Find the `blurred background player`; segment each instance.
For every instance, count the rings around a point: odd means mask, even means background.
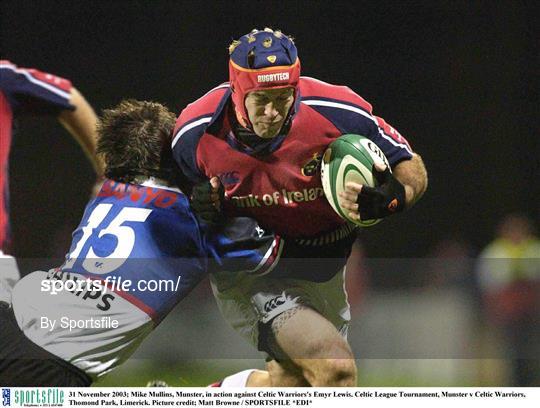
[[[511,359],[512,379],[514,386],[540,386],[540,293],[540,239],[535,235],[532,220],[520,214],[510,214],[503,219],[497,229],[497,237],[483,249],[479,257],[477,267],[478,280],[482,296],[483,308],[489,323],[500,330],[505,344],[507,358]]]
[[[350,314],[343,283],[343,269],[356,236],[353,228],[335,214],[324,197],[318,170],[322,152],[336,138],[345,133],[355,133],[369,137],[382,149],[392,166],[393,174],[387,169],[375,169],[384,180],[380,187],[373,189],[351,183],[342,199],[354,218],[382,218],[411,207],[423,194],[427,186],[427,174],[421,158],[412,151],[407,141],[381,118],[372,115],[371,105],[347,87],[331,85],[312,78],[300,77],[300,64],[294,42],[278,30],[252,31],[230,44],[229,82],[216,87],[183,110],[177,122],[172,143],[174,157],[184,173],[196,187],[192,204],[203,220],[216,224],[226,215],[252,216],[264,227],[286,238],[288,257],[296,259],[273,270],[271,275],[257,277],[240,274],[234,275],[214,274],[211,279],[215,296],[226,320],[260,350],[267,352],[273,359],[267,366],[270,373],[246,371],[224,381],[225,385],[249,385],[252,377],[275,386],[356,386],[356,366],[346,336]]]
[[[10,248],[9,206],[8,175],[8,159],[13,136],[13,128],[14,120],[29,115],[48,115],[57,116],[59,121],[64,127],[77,141],[86,154],[98,176],[102,175],[102,167],[95,155],[96,137],[96,124],[97,118],[92,108],[78,90],[73,86],[69,80],[33,69],[21,68],[6,60],[0,60],[0,300],[9,300],[9,290],[19,278],[19,273],[14,259],[8,255]]]
[[[214,234],[211,241],[206,240],[191,209],[187,198],[177,186],[178,174],[169,145],[175,117],[168,109],[157,103],[128,100],[109,110],[105,110],[98,127],[99,136],[97,150],[105,165],[105,182],[96,197],[87,206],[80,224],[73,234],[73,242],[63,265],[48,272],[38,271],[28,274],[14,286],[11,305],[0,301],[0,322],[3,332],[0,342],[0,384],[24,386],[86,386],[126,361],[142,341],[193,288],[216,262],[221,269],[258,270],[263,274],[279,257],[265,257],[280,239],[268,234],[259,235],[254,222],[242,222],[243,230],[237,231],[234,219],[222,234]],[[83,322],[74,327],[68,327],[69,322]],[[118,283],[133,282],[127,288]]]

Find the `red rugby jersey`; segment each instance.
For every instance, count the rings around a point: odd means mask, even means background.
[[[30,114],[34,115],[45,114],[57,115],[61,110],[74,109],[70,102],[71,81],[33,69],[20,68],[6,60],[0,60],[0,250],[6,250],[9,235],[8,180],[8,160],[12,137],[13,118],[25,114]]]
[[[184,109],[177,120],[172,143],[174,157],[183,172],[194,183],[216,176],[220,177],[226,192],[225,208],[228,214],[253,217],[263,226],[280,235],[298,238],[310,238],[336,229],[346,223],[332,209],[324,196],[318,166],[323,152],[334,139],[345,133],[361,134],[373,140],[384,152],[392,166],[413,156],[408,141],[382,119],[373,115],[371,105],[347,87],[332,85],[309,77],[301,77],[291,126],[287,134],[277,137],[274,148],[267,155],[253,154],[238,142],[232,133],[227,111],[230,104],[231,91],[227,83],[218,86]]]

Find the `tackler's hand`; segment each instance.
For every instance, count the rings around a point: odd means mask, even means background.
[[[201,182],[193,187],[191,198],[191,206],[201,221],[211,225],[215,225],[219,223],[221,218],[221,212],[224,196],[224,188],[219,178],[217,177],[212,177],[209,181]]]
[[[342,200],[342,206],[350,210],[349,215],[350,218],[359,220],[380,219],[404,210],[405,206],[406,193],[404,185],[397,180],[386,166],[377,164],[373,166],[373,174],[378,183],[378,187],[372,187],[351,182],[346,183],[344,192],[340,194]]]

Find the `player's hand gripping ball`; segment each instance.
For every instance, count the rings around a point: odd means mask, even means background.
[[[374,142],[363,136],[352,134],[346,134],[333,141],[324,153],[321,169],[322,183],[325,195],[330,204],[339,216],[357,225],[364,227],[375,225],[385,217],[403,209],[404,203],[404,187],[392,176],[386,156]],[[342,205],[343,199],[341,194],[346,193],[346,185],[351,182],[362,185],[362,189],[358,195],[358,206],[359,220],[350,216],[351,210]]]

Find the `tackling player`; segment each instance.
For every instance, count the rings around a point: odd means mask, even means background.
[[[59,121],[78,142],[81,146],[98,175],[102,174],[101,165],[95,156],[96,134],[95,130],[97,118],[90,105],[69,80],[33,69],[21,68],[6,60],[0,60],[0,260],[1,264],[0,277],[0,300],[9,301],[9,290],[19,278],[19,273],[14,259],[4,253],[9,252],[10,239],[9,235],[8,180],[8,160],[13,134],[13,123],[15,119],[30,115],[52,115],[57,116]]]
[[[361,134],[375,142],[386,155],[393,170],[378,168],[385,180],[381,186],[374,189],[351,183],[342,199],[354,217],[365,219],[385,217],[410,207],[421,197],[427,186],[427,174],[421,159],[398,132],[381,118],[373,115],[371,105],[347,87],[332,85],[313,78],[300,77],[300,62],[294,42],[278,30],[252,31],[230,44],[229,82],[218,86],[184,109],[177,120],[172,146],[175,160],[194,185],[206,185],[206,195],[193,201],[193,206],[210,222],[219,221],[219,209],[228,214],[254,217],[261,225],[287,238],[291,256],[302,260],[278,266],[272,274],[261,277],[238,274],[233,277],[219,273],[212,276],[213,290],[222,313],[237,331],[274,359],[267,365],[270,375],[255,371],[255,377],[275,386],[356,386],[356,366],[346,336],[350,313],[343,285],[343,269],[355,237],[354,228],[334,213],[324,196],[318,169],[322,153],[334,139],[345,133]],[[219,189],[208,187],[208,178],[215,187],[218,177],[225,188],[224,201],[220,202]],[[250,385],[249,372],[239,375],[241,383]]]
[[[97,378],[123,363],[136,349],[142,341],[206,274],[208,268],[218,267],[222,270],[248,270],[254,273],[265,273],[277,260],[273,248],[279,245],[279,239],[267,234],[258,234],[256,225],[250,220],[231,220],[220,233],[207,240],[188,204],[188,199],[177,186],[178,176],[169,145],[175,118],[165,107],[157,103],[128,100],[105,112],[98,126],[98,154],[104,159],[106,180],[98,194],[87,206],[80,224],[73,234],[73,242],[63,265],[48,272],[38,271],[31,273],[18,282],[13,290],[11,305],[0,301],[0,384],[7,386],[88,386]]]

